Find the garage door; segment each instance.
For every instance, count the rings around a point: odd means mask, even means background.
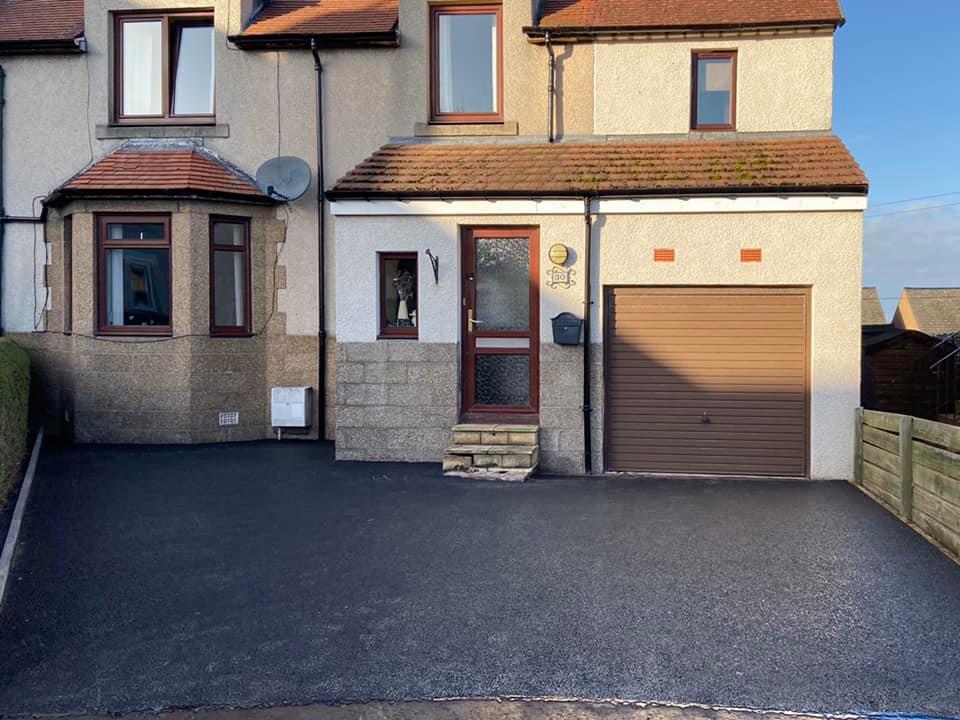
[[[807,455],[808,295],[805,289],[709,288],[607,288],[606,293],[605,442],[607,469],[626,472],[795,476],[805,476]]]

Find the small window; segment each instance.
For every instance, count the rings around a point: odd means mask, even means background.
[[[431,118],[433,122],[479,123],[502,122],[502,18],[501,5],[455,5],[431,7]]]
[[[249,219],[213,217],[211,223],[210,268],[210,321],[211,335],[222,336],[242,336],[251,334]]]
[[[693,65],[693,130],[735,130],[736,98],[736,52],[702,52],[694,54]]]
[[[169,216],[100,216],[98,227],[98,331],[102,334],[171,334],[171,276],[170,225]]]
[[[418,278],[417,257],[416,253],[383,253],[379,255],[380,301],[380,337],[391,338],[418,338]]]
[[[210,122],[214,115],[214,66],[215,38],[212,14],[177,13],[175,14],[117,15],[115,28],[116,65],[114,84],[116,99],[116,121],[123,123],[195,123]]]
[[[62,297],[63,319],[63,334],[72,334],[72,296],[73,282],[72,261],[73,219],[72,215],[64,216],[63,233],[62,262],[63,268]]]

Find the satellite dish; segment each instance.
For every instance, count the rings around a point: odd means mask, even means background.
[[[267,161],[260,166],[256,173],[256,182],[263,192],[271,197],[285,202],[296,200],[305,193],[311,183],[311,171],[309,165],[302,159],[290,156],[280,156]]]

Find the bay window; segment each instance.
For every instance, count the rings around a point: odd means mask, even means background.
[[[216,336],[242,336],[251,334],[250,269],[250,255],[249,220],[244,218],[210,217],[210,333]]]
[[[171,269],[170,216],[98,216],[98,274],[97,290],[98,312],[98,333],[105,334],[165,335],[171,333]]]

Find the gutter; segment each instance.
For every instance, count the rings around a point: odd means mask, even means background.
[[[522,31],[531,43],[545,43],[547,33],[553,35],[554,41],[573,42],[593,42],[600,36],[623,35],[661,35],[712,32],[776,31],[780,30],[791,31],[806,29],[813,30],[829,29],[835,31],[845,24],[845,18],[790,22],[727,24],[682,25],[668,26],[633,26],[629,25],[609,26],[524,26]]]
[[[7,41],[0,42],[0,55],[54,54],[83,54],[86,49],[86,42],[82,35],[76,38],[61,39]]]
[[[384,47],[395,48],[400,46],[399,32],[396,26],[388,31],[357,33],[343,33],[320,35],[281,33],[275,34],[249,35],[242,33],[227,37],[229,41],[243,50],[311,49],[356,48]]]
[[[316,140],[317,207],[318,279],[318,441],[324,442],[326,433],[326,349],[325,288],[325,239],[324,194],[325,176],[324,172],[323,115],[323,92],[322,75],[323,69],[319,54],[318,43],[314,38],[310,46],[314,61],[316,105],[315,114]]]

